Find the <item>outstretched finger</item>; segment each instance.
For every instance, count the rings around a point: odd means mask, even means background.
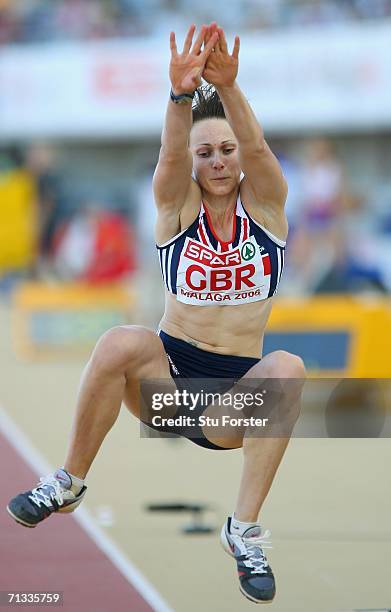
[[[209,36],[208,41],[205,41],[205,43],[209,41],[210,37],[216,32],[218,31],[217,29],[218,27],[216,22],[214,21],[209,25],[208,30]],[[217,38],[217,41],[215,43],[214,50],[220,50],[219,44],[219,40]]]
[[[212,34],[210,26],[208,26],[206,32],[205,31],[204,42],[204,48],[207,45],[210,39]]]
[[[218,27],[216,22],[214,21],[213,23],[212,21],[208,27],[208,29],[211,35],[215,32],[217,31],[217,27]]]
[[[170,34],[170,47],[172,56],[176,56],[177,54],[177,48],[175,34],[176,33],[172,32]]]
[[[184,54],[188,54],[190,50],[192,42],[195,29],[195,24],[192,24],[189,29],[186,36],[183,48],[183,52]]]
[[[224,53],[228,53],[228,49],[227,42],[225,36],[224,30],[222,28],[218,27],[217,29],[219,36],[219,44],[222,52]]]
[[[240,44],[240,40],[239,36],[235,36],[235,40],[233,49],[232,56],[233,58],[238,59],[239,55]]]
[[[207,26],[203,25],[198,36],[195,41],[191,52],[199,56],[201,48],[207,28]]]
[[[218,40],[218,33],[214,32],[208,41],[204,48],[203,53],[207,58],[215,46]]]

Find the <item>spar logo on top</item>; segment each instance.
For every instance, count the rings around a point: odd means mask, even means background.
[[[179,301],[193,304],[202,303],[228,302],[233,305],[266,299],[269,293],[271,268],[269,254],[263,253],[252,235],[239,247],[223,252],[218,252],[190,238],[186,240],[185,247],[178,266],[177,283],[177,295]]]

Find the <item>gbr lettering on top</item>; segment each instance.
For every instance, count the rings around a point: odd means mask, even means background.
[[[224,252],[218,252],[188,237],[179,262],[177,277],[177,299],[182,302],[190,304],[215,304],[219,301],[236,305],[266,299],[269,294],[271,269],[269,253],[262,253],[253,235],[239,246]]]

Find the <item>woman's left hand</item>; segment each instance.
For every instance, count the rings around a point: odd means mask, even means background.
[[[206,81],[217,87],[229,87],[233,85],[237,76],[239,63],[238,59],[240,44],[240,39],[236,35],[232,55],[229,54],[225,35],[223,29],[219,27],[214,21],[209,27],[204,40],[205,46],[216,31],[219,35],[218,41],[214,44],[214,50],[210,53],[203,71],[202,76]]]

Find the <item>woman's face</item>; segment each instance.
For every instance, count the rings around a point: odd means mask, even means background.
[[[190,135],[190,147],[193,157],[193,168],[198,182],[202,190],[213,195],[226,195],[236,190],[240,182],[241,169],[239,165],[238,150],[238,144],[231,128],[226,120],[213,118],[200,121],[193,125]]]

